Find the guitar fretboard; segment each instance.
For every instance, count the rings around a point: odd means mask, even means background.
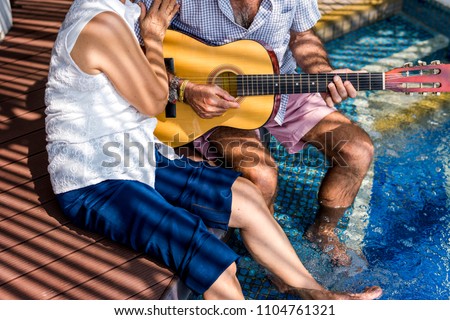
[[[356,90],[360,91],[373,90],[384,90],[384,73],[379,72],[375,73],[348,73],[304,74],[263,75],[237,75],[237,92],[238,96],[247,96],[264,95],[283,94],[306,93],[320,93],[327,92],[327,87],[335,75],[339,75],[343,81],[349,80],[352,83]]]

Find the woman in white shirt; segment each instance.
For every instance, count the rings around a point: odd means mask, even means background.
[[[64,212],[76,224],[144,252],[174,271],[189,288],[209,299],[243,299],[243,294],[236,275],[236,262],[239,257],[224,243],[209,232],[208,228],[226,229],[231,227],[240,229],[244,243],[256,260],[274,274],[274,280],[279,288],[309,299],[374,299],[381,295],[380,287],[372,287],[359,294],[335,293],[324,289],[305,269],[282,230],[270,213],[258,189],[234,171],[210,166],[206,163],[176,158],[168,147],[161,145],[153,134],[157,119],[153,117],[164,110],[168,97],[168,81],[162,53],[162,43],[167,27],[179,8],[175,0],[155,0],[148,13],[143,5],[139,6],[126,0],[75,0],[59,32],[52,55],[46,97],[46,125],[49,160],[49,171],[54,191]],[[139,18],[145,49],[144,54],[131,30]]]

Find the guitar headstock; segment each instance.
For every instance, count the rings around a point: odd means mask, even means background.
[[[450,92],[450,64],[442,64],[438,61],[433,61],[429,66],[425,62],[419,61],[417,66],[415,66],[411,63],[407,63],[402,67],[393,69],[385,73],[385,88],[397,92],[403,92],[408,94],[417,92],[423,94],[429,93],[438,94],[442,92]]]

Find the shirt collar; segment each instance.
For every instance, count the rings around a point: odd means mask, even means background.
[[[273,6],[273,0],[262,0],[260,7],[256,16],[250,27],[249,31],[255,30],[262,26],[267,19],[268,15],[269,17],[272,12]],[[235,23],[234,13],[231,5],[230,0],[218,0],[218,5],[221,11],[231,22]]]

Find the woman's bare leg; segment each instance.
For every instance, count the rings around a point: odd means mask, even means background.
[[[272,216],[259,190],[249,181],[239,177],[232,187],[233,195],[232,213],[230,221],[230,227],[239,228],[244,242],[249,251],[256,261],[266,268],[280,281],[277,285],[279,289],[283,289],[281,283],[294,293],[306,299],[374,299],[380,296],[382,292],[381,288],[377,287],[373,287],[362,293],[352,294],[331,292],[322,287],[312,276],[303,265],[283,230]]]
[[[236,264],[234,263],[226,269],[206,292],[204,292],[203,296],[205,300],[240,300],[244,299],[241,287],[238,280],[236,276]]]

